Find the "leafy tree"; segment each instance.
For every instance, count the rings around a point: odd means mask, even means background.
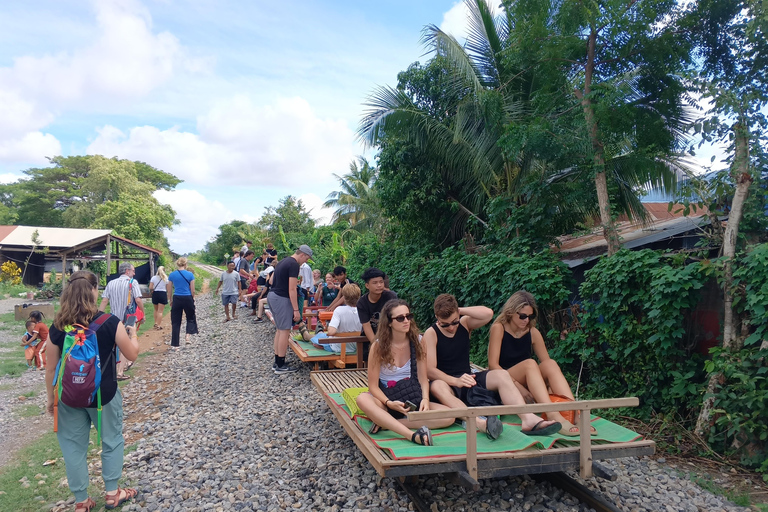
[[[377,175],[377,169],[371,166],[364,157],[358,156],[357,161],[352,161],[349,167],[350,172],[342,176],[334,174],[341,186],[341,191],[330,192],[324,206],[330,208],[336,208],[332,220],[334,222],[345,221],[355,229],[363,231],[370,229],[381,231],[383,223],[382,214],[375,186]]]
[[[234,253],[241,248],[245,239],[250,239],[255,243],[261,240],[265,233],[257,229],[253,225],[241,220],[234,220],[230,222],[219,226],[219,233],[208,242],[202,252],[203,256],[205,262],[218,265],[222,264],[226,260],[233,257]],[[260,237],[245,238],[244,233],[251,237],[253,233],[259,233]],[[254,244],[254,251],[258,251],[258,246]]]
[[[764,109],[768,101],[768,15],[763,2],[756,0],[701,0],[692,6],[683,24],[692,32],[702,64],[699,76],[700,89],[704,97],[712,100],[712,108],[696,126],[706,140],[730,140],[731,161],[730,176],[735,188],[723,241],[724,268],[723,273],[724,308],[723,331],[723,347],[725,351],[740,351],[742,341],[736,334],[733,279],[735,258],[737,253],[740,225],[752,183],[760,177],[756,156],[761,156],[763,165],[768,121]],[[710,378],[707,393],[696,427],[698,433],[703,433],[709,422],[714,392],[718,388],[722,373],[714,372]]]
[[[281,229],[283,233],[296,233],[302,235],[309,235],[315,226],[315,222],[311,217],[301,200],[297,200],[294,196],[290,196],[280,199],[277,207],[266,207],[264,213],[261,218],[256,224],[256,226],[266,231],[269,237],[277,248],[279,242],[282,238]]]
[[[571,4],[527,1],[505,4],[505,14],[496,20],[485,0],[468,0],[470,33],[464,46],[435,26],[426,27],[424,41],[434,49],[436,66],[420,73],[411,73],[415,87],[380,88],[374,92],[359,129],[360,137],[370,144],[379,144],[394,136],[413,144],[450,190],[447,199],[455,203],[455,230],[465,232],[462,224],[472,219],[483,227],[488,223],[484,205],[495,197],[503,197],[521,207],[529,198],[524,190],[537,180],[552,185],[551,214],[563,218],[562,226],[589,218],[599,210],[589,203],[599,202],[603,211],[644,218],[645,212],[638,199],[639,188],[650,183],[671,189],[676,185],[675,162],[669,158],[681,145],[681,126],[686,120],[679,103],[684,89],[671,76],[681,65],[681,52],[670,50],[677,42],[660,36],[667,46],[660,44],[645,25],[663,19],[650,17],[657,6],[642,9],[642,23],[623,20],[616,6],[599,4],[596,13],[580,12],[576,20],[569,18],[580,8]],[[648,51],[655,57],[642,60],[626,47],[614,48],[600,40],[598,62],[592,53],[579,60],[579,52],[585,47],[590,15],[602,23],[594,35],[632,41],[636,30],[643,54]],[[596,180],[595,196],[581,195],[581,204],[557,203],[564,193],[558,186],[583,179],[586,173]],[[584,80],[586,66],[590,68],[588,94],[574,92]],[[666,68],[659,63],[662,52],[676,56]],[[586,101],[591,117],[578,119],[576,114]],[[619,205],[615,212],[610,210],[609,196]],[[626,71],[635,65],[639,67],[632,75]],[[609,240],[612,253],[618,240]],[[436,81],[428,87],[424,83],[428,78]],[[660,48],[642,48],[653,43]],[[612,226],[610,215],[604,221]]]
[[[160,188],[170,190],[182,181],[174,176],[154,168],[145,163],[106,158],[97,156],[87,156],[55,157],[51,159],[52,167],[28,169],[23,173],[29,177],[12,184],[0,186],[0,197],[3,204],[15,210],[18,224],[36,226],[58,226],[87,227],[94,218],[81,212],[68,214],[84,220],[67,224],[63,213],[72,206],[78,206],[82,209],[92,209],[103,202],[128,191],[146,195]],[[114,191],[106,190],[111,186],[115,187]],[[93,178],[100,183],[90,183]],[[125,183],[116,179],[124,179]]]

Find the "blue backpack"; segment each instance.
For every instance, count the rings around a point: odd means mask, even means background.
[[[102,376],[98,342],[96,332],[111,315],[103,313],[86,327],[76,324],[67,328],[62,351],[62,356],[56,367],[55,388],[54,392],[57,399],[69,407],[80,408],[90,407],[96,400],[98,412],[98,420],[97,431],[100,436],[101,426],[101,414],[102,408],[100,386]]]

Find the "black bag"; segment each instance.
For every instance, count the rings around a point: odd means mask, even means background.
[[[403,379],[399,381],[392,387],[388,387],[379,380],[380,388],[390,401],[400,401],[404,403],[410,401],[416,404],[420,404],[422,399],[422,393],[421,386],[418,379],[415,349],[411,343],[410,347],[411,365],[411,374],[410,378]]]

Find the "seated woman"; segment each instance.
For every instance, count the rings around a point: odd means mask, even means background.
[[[329,336],[334,336],[340,333],[355,333],[359,335],[362,329],[362,325],[358,316],[356,305],[361,295],[361,290],[357,284],[352,283],[345,286],[341,291],[345,303],[334,310],[333,315],[329,323],[327,334]],[[312,342],[315,347],[322,348],[330,352],[341,354],[341,343],[324,343],[325,336],[318,336],[312,337]],[[356,353],[356,343],[350,343],[346,345],[346,353]]]
[[[573,399],[573,394],[557,362],[549,357],[542,335],[535,326],[535,321],[538,311],[534,297],[528,292],[518,291],[508,299],[490,329],[488,352],[489,369],[506,369],[514,380],[527,388],[537,403],[551,403],[548,387],[554,393]],[[547,418],[561,423],[563,426],[559,433],[566,436],[579,436],[579,429],[557,412],[549,412]],[[532,348],[539,360],[539,364],[531,357]],[[593,427],[592,434],[596,433]]]
[[[417,444],[433,445],[430,428],[446,428],[455,422],[453,418],[428,421],[415,432],[410,431],[418,426],[404,418],[409,409],[407,402],[411,402],[420,411],[447,409],[445,405],[429,402],[429,382],[427,377],[426,354],[419,340],[419,332],[407,303],[399,298],[387,302],[381,311],[376,341],[372,343],[369,356],[368,380],[369,392],[358,395],[357,404],[373,423],[370,433],[375,433],[384,428],[397,433]]]

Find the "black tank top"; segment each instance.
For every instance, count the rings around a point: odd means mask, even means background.
[[[461,323],[452,339],[443,334],[435,322],[432,326],[437,336],[436,353],[436,364],[438,369],[447,374],[454,377],[458,377],[464,374],[471,374],[470,361],[470,341],[469,332]]]
[[[530,330],[520,338],[516,338],[504,329],[499,358],[499,365],[504,369],[508,369],[531,357],[532,349],[532,339]]]

